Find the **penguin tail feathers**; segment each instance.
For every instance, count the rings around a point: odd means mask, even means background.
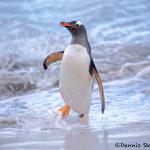
[[[62,60],[63,55],[64,51],[60,51],[60,52],[53,53],[47,56],[44,61],[43,64],[44,69],[46,70],[50,64],[54,63],[58,61]]]

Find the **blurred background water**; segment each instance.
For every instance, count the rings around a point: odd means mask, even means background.
[[[93,139],[90,137],[94,136],[95,141],[101,141],[100,138],[113,137],[149,136],[150,108],[149,102],[150,100],[150,13],[150,5],[149,0],[98,0],[88,1],[74,0],[70,1],[64,0],[12,0],[0,0],[0,80],[0,141],[3,148],[19,146],[10,142],[11,140],[17,143],[24,141],[24,147],[36,146],[37,142],[33,142],[34,137],[46,144],[48,147],[57,148],[65,147],[66,137],[70,136],[74,140],[80,138],[76,134],[84,137],[83,132],[87,133],[88,140]],[[52,64],[47,71],[44,71],[42,64],[45,57],[52,52],[64,50],[70,41],[71,35],[67,30],[58,24],[62,21],[70,21],[72,20],[79,20],[85,24],[92,49],[92,54],[97,68],[102,78],[104,87],[106,103],[106,110],[104,115],[100,115],[100,103],[98,89],[96,83],[94,88],[92,105],[90,115],[89,125],[83,125],[78,119],[76,115],[72,113],[68,120],[55,123],[55,115],[48,112],[59,107],[64,104],[60,96],[58,88],[60,63]],[[57,138],[51,139],[55,144],[47,143],[43,141],[39,137],[43,137],[43,131],[47,133],[47,137],[57,134]],[[97,149],[99,142],[91,142],[92,148]],[[24,140],[23,138],[26,133],[30,134]],[[110,131],[115,128],[118,131]],[[18,134],[20,137],[18,141]]]

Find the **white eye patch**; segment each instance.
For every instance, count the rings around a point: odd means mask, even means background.
[[[79,20],[78,22],[77,20],[76,25],[82,25],[82,24]]]

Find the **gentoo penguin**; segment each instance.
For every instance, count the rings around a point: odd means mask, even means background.
[[[64,51],[57,52],[51,54],[46,57],[43,64],[45,70],[46,68],[47,70],[48,65],[57,61],[62,60],[60,70],[60,77],[59,88],[60,92],[65,104],[62,108],[59,109],[62,118],[68,116],[70,109],[70,108],[78,114],[80,118],[87,117],[88,117],[89,112],[91,103],[93,86],[93,78],[95,77],[97,81],[99,87],[100,97],[101,97],[102,113],[104,113],[105,105],[103,89],[100,77],[97,70],[93,60],[91,56],[91,48],[88,39],[85,27],[81,22],[77,21],[72,21],[70,22],[61,22],[60,24],[68,29],[72,36],[72,38],[71,42]]]

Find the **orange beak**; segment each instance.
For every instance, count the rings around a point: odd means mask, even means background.
[[[73,27],[74,29],[74,25],[70,24],[66,22],[60,22],[60,26],[61,25],[65,27]]]

